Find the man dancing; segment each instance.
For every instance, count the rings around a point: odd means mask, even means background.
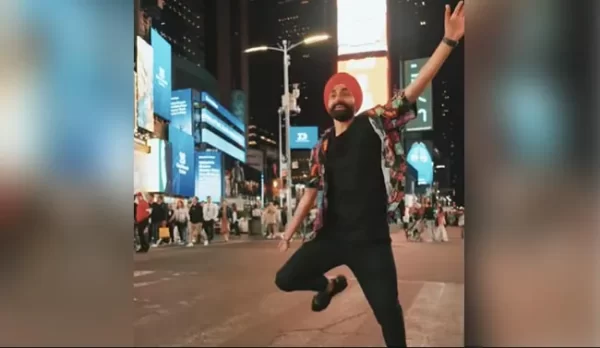
[[[389,232],[388,218],[393,216],[403,195],[402,178],[406,166],[400,139],[401,132],[407,122],[415,118],[412,106],[436,74],[464,33],[464,5],[461,0],[453,12],[446,5],[445,20],[445,36],[429,60],[422,68],[417,79],[402,91],[397,91],[386,105],[375,107],[355,116],[362,103],[362,91],[356,79],[345,73],[337,73],[326,84],[324,94],[325,105],[335,125],[326,131],[312,152],[310,181],[293,218],[287,227],[279,246],[281,251],[287,251],[292,237],[317,199],[318,213],[309,241],[303,244],[277,273],[275,283],[282,291],[317,291],[312,301],[312,310],[317,312],[326,309],[334,296],[347,288],[347,279],[341,275],[329,280],[323,275],[336,266],[345,265],[353,272],[365,295],[382,330],[386,345],[392,347],[406,347],[406,341],[403,314],[398,298],[396,269]]]

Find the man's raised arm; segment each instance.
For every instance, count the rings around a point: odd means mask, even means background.
[[[404,96],[409,103],[414,103],[432,81],[445,61],[456,46],[464,34],[464,2],[460,1],[452,13],[450,6],[446,4],[445,15],[445,34],[443,39],[425,65],[421,69],[416,79],[408,86],[404,89]]]

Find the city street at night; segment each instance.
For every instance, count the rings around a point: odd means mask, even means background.
[[[333,300],[329,308],[321,313],[313,313],[310,309],[311,293],[285,293],[278,290],[274,283],[274,274],[301,243],[295,240],[287,253],[278,252],[277,241],[241,239],[226,243],[216,243],[208,247],[183,248],[177,247],[160,247],[147,254],[135,255],[133,280],[134,286],[134,333],[137,346],[384,346],[379,327],[355,279],[346,267],[332,270],[329,275],[344,273],[349,279],[349,288]],[[398,285],[400,301],[404,309],[409,346],[459,346],[463,345],[464,289],[463,241],[457,228],[449,228],[450,243],[407,243],[402,233],[393,233],[393,246],[398,272]]]

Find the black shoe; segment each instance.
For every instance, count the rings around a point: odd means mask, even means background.
[[[339,274],[333,281],[334,283],[332,292],[324,291],[320,292],[313,297],[312,304],[312,311],[319,312],[325,310],[329,305],[333,297],[346,289],[348,284],[345,276]]]

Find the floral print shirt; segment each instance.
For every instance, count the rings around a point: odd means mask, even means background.
[[[388,195],[388,216],[391,220],[400,202],[404,197],[404,174],[407,168],[402,140],[402,133],[407,123],[416,117],[411,103],[405,97],[403,91],[396,91],[390,101],[384,105],[378,105],[361,113],[368,116],[374,131],[379,135],[382,143],[382,169]],[[305,240],[312,240],[323,226],[328,204],[327,193],[328,184],[325,169],[326,156],[328,148],[328,139],[334,127],[327,129],[311,152],[309,181],[307,187],[317,189],[317,212],[312,231]]]

